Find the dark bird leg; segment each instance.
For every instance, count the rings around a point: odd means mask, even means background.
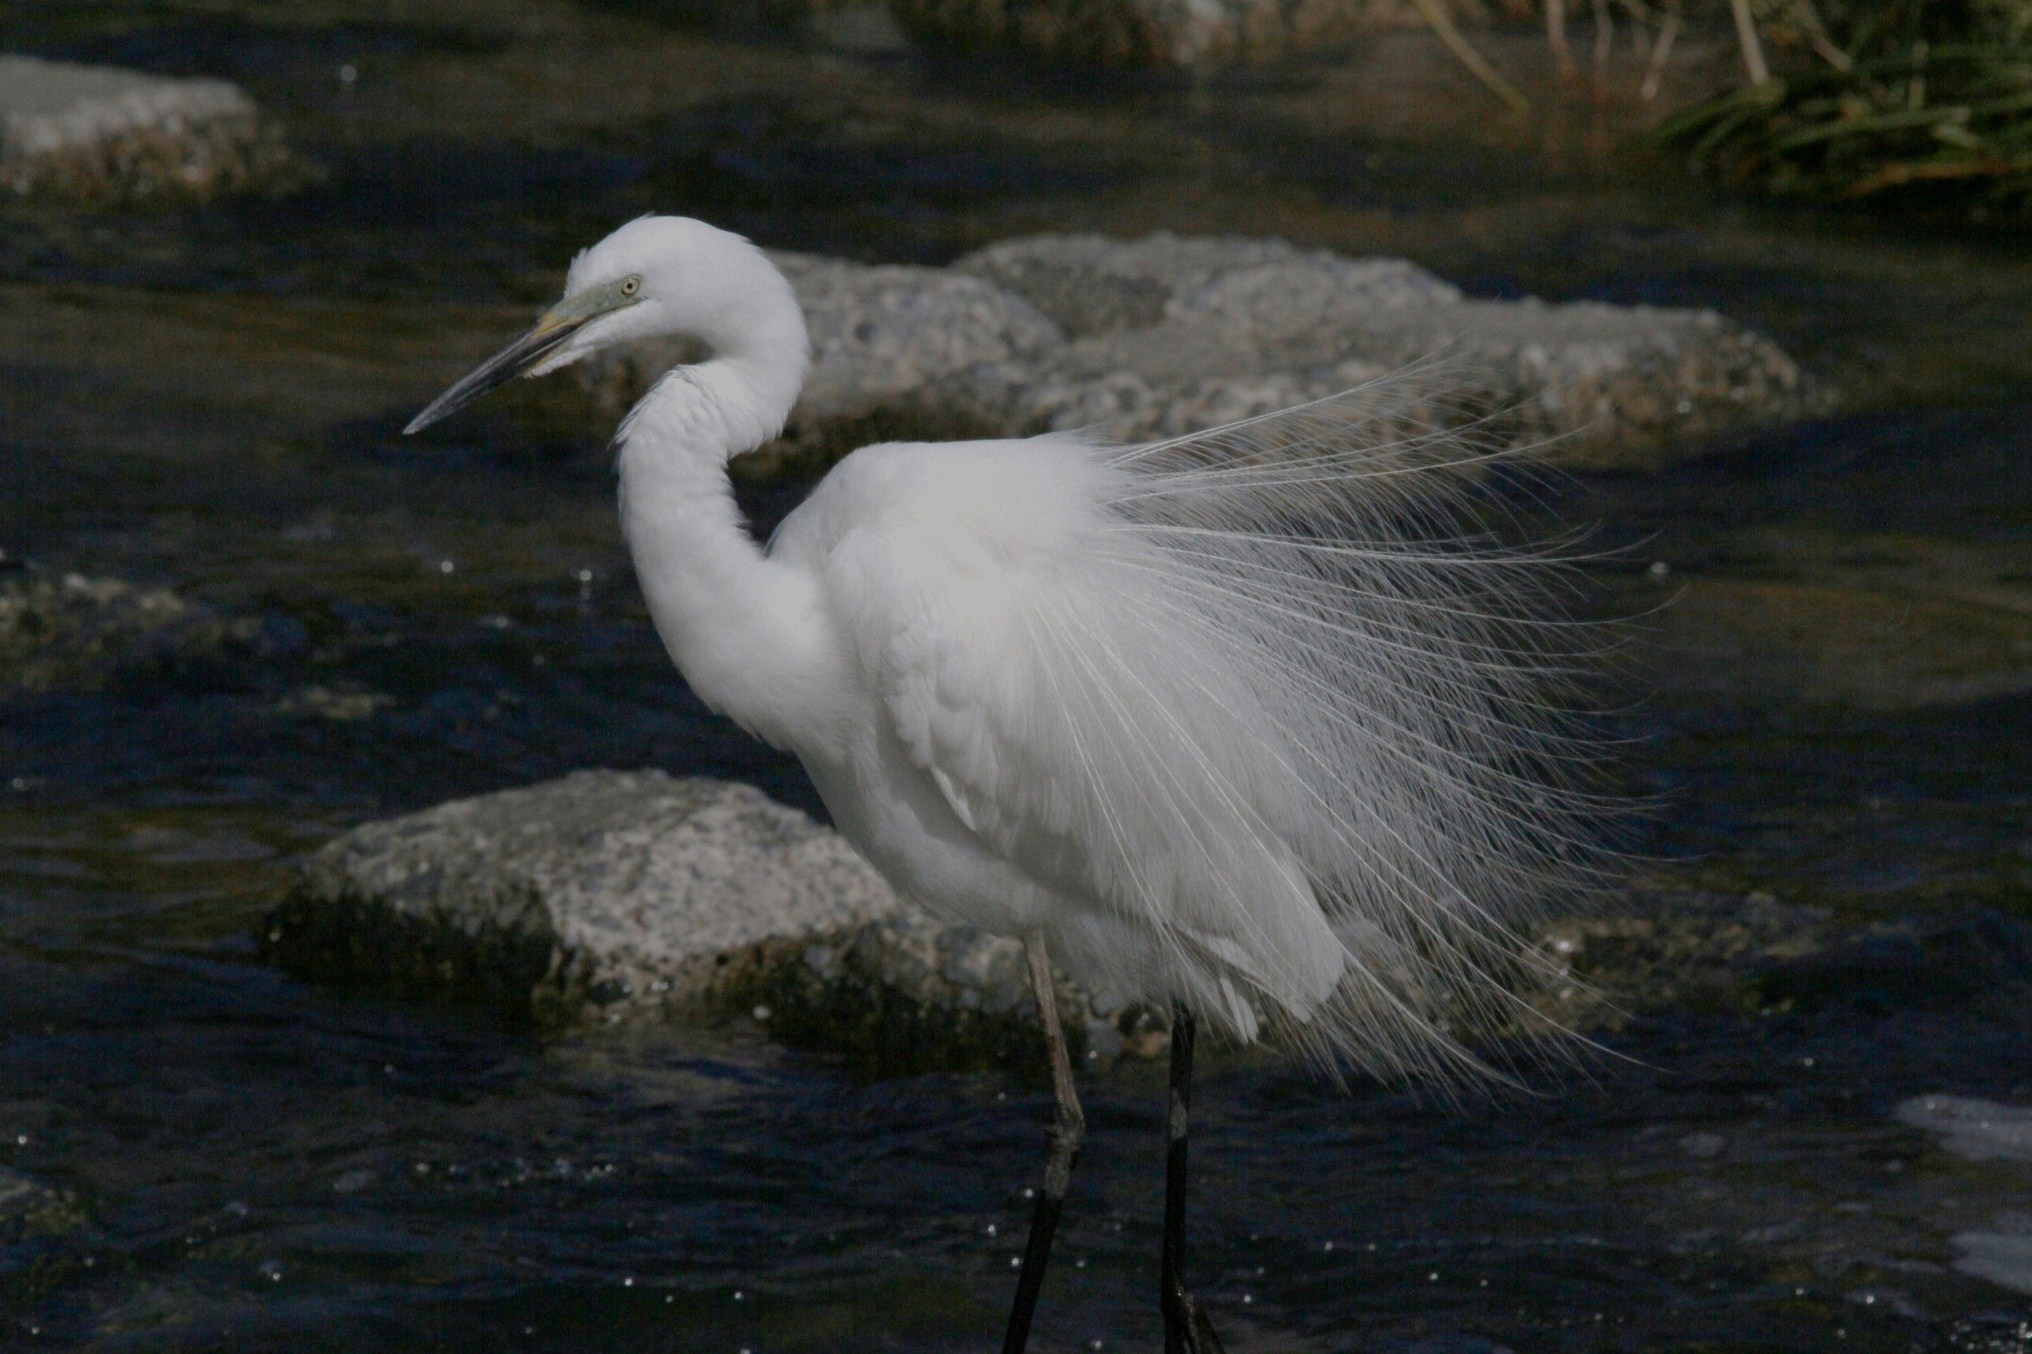
[[[1055,1105],[1054,1121],[1047,1132],[1048,1152],[1044,1179],[1036,1201],[1002,1353],[1023,1354],[1069,1181],[1085,1131],[1084,1116],[1074,1086],[1070,1057],[1058,1014],[1048,955],[1041,934],[1033,933],[1025,938],[1025,950],[1033,988],[1047,1043]]]
[[[1170,1045],[1170,1086],[1167,1122],[1166,1198],[1161,1266],[1161,1305],[1165,1322],[1165,1354],[1225,1354],[1207,1315],[1184,1285],[1184,1266],[1188,1140],[1195,1025],[1191,1014],[1174,1002]]]

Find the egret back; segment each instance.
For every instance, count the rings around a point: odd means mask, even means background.
[[[1245,1039],[1265,1023],[1326,1063],[1388,1073],[1457,1071],[1477,1065],[1466,1032],[1531,1024],[1532,1007],[1516,994],[1539,961],[1524,934],[1533,903],[1584,878],[1592,803],[1568,774],[1588,748],[1557,714],[1569,633],[1542,614],[1552,560],[1467,530],[1486,457],[1457,426],[1437,427],[1404,386],[1387,384],[1253,422],[1145,447],[1107,448],[1070,434],[1015,441],[868,447],[841,465],[786,528],[783,552],[808,558],[890,728],[969,834],[1058,902],[1053,948],[1079,978],[1187,1000]]]

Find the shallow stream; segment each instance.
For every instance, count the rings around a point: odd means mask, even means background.
[[[1851,399],[1843,416],[1745,439],[1673,472],[1572,483],[1559,508],[1677,585],[1824,582],[1920,561],[1959,588],[1974,569],[2006,612],[2032,594],[2032,267],[2010,239],[1745,206],[1702,186],[1516,134],[1465,144],[1362,123],[1333,72],[1083,91],[1021,72],[718,41],[537,1],[403,26],[366,7],[251,8],[247,19],[55,4],[0,19],[0,47],[242,80],[329,174],[296,199],[114,216],[0,207],[0,568],[156,585],[245,624],[227,643],[108,661],[0,698],[0,1164],[62,1201],[0,1241],[0,1346],[107,1349],[970,1351],[995,1346],[1047,1109],[1035,1083],[996,1074],[859,1081],[740,1029],[526,1036],[461,1015],[308,988],[256,963],[252,935],[299,855],[354,822],[600,764],[739,777],[816,813],[799,769],[705,714],[667,666],[618,548],[602,434],[507,404],[412,443],[396,435],[407,414],[547,297],[572,249],[650,207],[711,217],[773,245],[933,263],[1002,233],[1056,227],[1276,232],[1354,252],[1399,251],[1481,293],[1709,305],[1769,331]],[[1985,700],[1822,705],[1721,685],[1644,700],[1626,716],[1632,787],[1660,796],[1641,843],[1655,873],[1729,897],[1757,892],[1921,936],[1796,976],[1782,1003],[1663,1006],[1604,1036],[1605,1053],[1526,1096],[1460,1106],[1366,1085],[1344,1094],[1262,1058],[1217,1058],[1199,1093],[1194,1272],[1233,1350],[2032,1350],[2032,1162],[1959,1156],[1894,1111],[1929,1093],[2032,1105],[2032,1034],[2017,961],[2032,958],[2032,704],[2007,684]],[[1085,1088],[1091,1125],[1035,1347],[1155,1350],[1160,1090],[1153,1069],[1130,1067]],[[751,494],[762,523],[796,500],[794,484]]]

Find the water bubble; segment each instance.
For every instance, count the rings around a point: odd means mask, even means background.
[[[625,1276],[622,1282],[622,1287],[631,1288],[635,1285],[635,1280],[633,1276]]]
[[[349,87],[357,83],[359,73],[357,67],[351,63],[345,63],[338,67],[337,76],[341,85]]]
[[[1253,1295],[1245,1292],[1242,1296],[1241,1301],[1245,1306],[1253,1303]]]
[[[985,1235],[992,1237],[998,1235],[998,1226],[994,1223],[988,1223],[985,1228]]]
[[[1440,1276],[1436,1270],[1428,1274],[1428,1282],[1437,1282]]]
[[[1323,1248],[1325,1252],[1332,1252],[1335,1248],[1335,1243],[1330,1240],[1325,1242]]]
[[[1665,579],[1671,572],[1671,566],[1669,562],[1664,560],[1657,560],[1648,565],[1647,574],[1654,579]]]
[[[771,1017],[773,1013],[770,1007],[766,1005],[756,1005],[752,1011],[752,1018],[757,1022],[767,1022]]]
[[[455,571],[456,566],[453,560],[448,558],[442,559],[438,562],[439,573],[449,575]]]
[[[282,1280],[284,1271],[283,1266],[279,1260],[270,1259],[263,1262],[258,1269],[261,1275],[273,1283],[278,1283]]]
[[[732,1300],[737,1302],[745,1300],[745,1293],[741,1290],[735,1290],[732,1294]]]
[[[1010,1266],[1013,1268],[1020,1268],[1021,1264],[1021,1256],[1012,1256],[1010,1260]]]

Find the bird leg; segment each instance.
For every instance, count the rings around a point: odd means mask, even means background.
[[[1073,1081],[1070,1057],[1059,1017],[1048,955],[1040,932],[1025,936],[1025,950],[1032,985],[1047,1043],[1055,1106],[1053,1123],[1047,1131],[1048,1152],[1043,1183],[1037,1195],[1015,1297],[1005,1335],[1003,1354],[1023,1354],[1069,1181],[1085,1131],[1085,1121]]]
[[[1188,1138],[1195,1025],[1191,1014],[1180,1004],[1174,1002],[1170,1046],[1170,1083],[1167,1122],[1166,1196],[1161,1264],[1161,1305],[1164,1319],[1166,1354],[1225,1354],[1205,1311],[1185,1288],[1183,1275],[1185,1238]]]

